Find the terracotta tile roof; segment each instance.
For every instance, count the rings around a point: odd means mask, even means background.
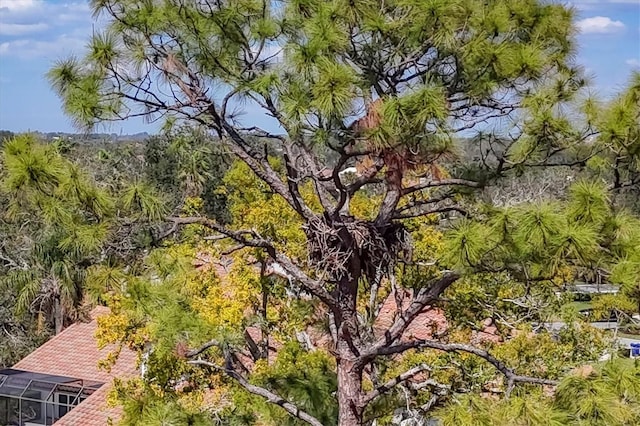
[[[52,338],[18,363],[13,368],[32,372],[71,377],[79,379],[102,382],[106,383],[101,388],[59,420],[55,425],[68,426],[107,426],[109,417],[115,418],[119,417],[121,410],[117,408],[106,408],[106,396],[110,389],[113,378],[129,378],[137,375],[137,357],[136,353],[127,349],[123,349],[116,363],[109,372],[98,368],[99,361],[105,358],[115,347],[111,345],[99,350],[94,336],[97,329],[96,317],[109,313],[109,309],[104,307],[95,307],[91,313],[91,321],[75,323]]]
[[[445,332],[448,328],[448,324],[444,313],[441,309],[428,306],[427,305],[407,328],[402,335],[402,341],[430,339],[435,335]],[[385,300],[374,323],[374,334],[378,337],[393,324],[399,312],[397,301],[392,293]],[[400,304],[400,309],[405,310],[411,302],[412,298],[410,291],[400,289],[401,294],[399,298]]]
[[[121,407],[107,407],[107,395],[111,388],[111,383],[104,385],[85,400],[55,423],[56,426],[105,426],[109,424],[109,419],[116,421],[122,415],[122,411]]]
[[[499,334],[498,329],[491,318],[486,318],[483,324],[483,329],[480,331],[473,330],[471,337],[471,343],[475,345],[479,345],[485,343],[498,343],[503,340]]]
[[[115,347],[106,347],[99,350],[94,336],[97,329],[96,317],[109,313],[108,307],[96,307],[91,313],[91,322],[77,323],[70,326],[60,333],[52,338],[29,355],[16,364],[13,368],[23,370],[41,373],[71,377],[80,379],[104,382],[110,382],[113,377],[128,377],[136,375],[136,366],[137,356],[133,351],[123,350],[117,362],[109,372],[98,368],[98,362],[106,357]]]

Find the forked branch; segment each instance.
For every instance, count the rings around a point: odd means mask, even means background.
[[[430,371],[432,369],[425,364],[421,364],[393,378],[369,392],[364,396],[361,403],[365,406],[376,398],[385,393],[389,391],[395,387],[413,378],[419,374],[426,371]]]
[[[363,354],[364,360],[369,361],[368,357],[375,357],[377,351],[382,348],[391,345],[399,339],[407,328],[422,311],[428,305],[436,301],[440,296],[448,287],[459,279],[459,274],[452,272],[447,272],[439,279],[435,281],[429,286],[422,289],[417,292],[408,308],[400,313],[394,322],[372,346],[372,350],[367,354]]]

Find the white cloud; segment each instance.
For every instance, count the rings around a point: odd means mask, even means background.
[[[82,49],[86,43],[86,38],[81,38],[71,35],[63,34],[52,39],[43,41],[26,39],[14,40],[6,42],[0,43],[0,56],[15,57],[22,59],[31,59],[39,57],[45,57],[52,59],[75,52]]]
[[[0,35],[9,36],[18,36],[30,33],[34,33],[43,31],[49,28],[48,24],[43,23],[31,24],[22,24],[2,23],[0,26]]]
[[[620,7],[626,7],[626,5],[640,5],[640,0],[551,0],[559,3],[566,4],[573,6],[583,11],[598,10],[602,10],[613,4],[617,4]]]
[[[629,59],[625,61],[626,64],[634,68],[640,68],[640,60],[638,59],[632,58],[634,59]]]
[[[36,6],[37,4],[36,0],[0,0],[0,9],[5,9],[11,11],[20,10],[24,10]]]
[[[73,2],[52,2],[40,0],[0,0],[0,26],[13,25],[46,24],[52,27],[65,25],[70,21],[78,21],[90,22],[90,10],[86,1],[84,2],[77,0]]]
[[[53,58],[78,50],[84,46],[92,29],[92,21],[89,7],[86,0],[51,1],[37,0],[0,0],[0,55],[20,59],[31,59],[39,57]]]
[[[608,34],[620,32],[625,29],[625,25],[620,21],[614,21],[609,18],[610,17],[597,16],[584,19],[577,22],[576,25],[579,31],[584,34]]]

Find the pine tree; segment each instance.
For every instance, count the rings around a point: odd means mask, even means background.
[[[485,187],[533,168],[582,166],[608,148],[616,163],[629,168],[630,174],[618,179],[614,189],[636,184],[637,161],[628,161],[623,151],[638,145],[637,83],[610,109],[610,118],[597,119],[599,108],[576,103],[585,80],[573,61],[573,11],[565,6],[533,0],[325,1],[312,0],[279,2],[248,0],[209,1],[93,0],[94,13],[107,19],[107,29],[91,38],[86,58],[61,60],[48,74],[65,110],[80,127],[139,115],[151,119],[165,116],[202,126],[218,139],[220,146],[252,172],[257,187],[296,224],[270,223],[264,215],[236,218],[236,225],[225,226],[203,215],[172,217],[168,235],[184,225],[199,225],[240,246],[248,249],[285,271],[291,283],[321,306],[330,328],[336,377],[337,425],[364,425],[372,407],[433,366],[416,364],[393,378],[377,374],[379,367],[416,351],[434,364],[433,352],[455,357],[452,365],[464,365],[459,381],[471,380],[463,371],[478,371],[487,383],[496,371],[504,377],[503,393],[508,396],[522,383],[555,385],[557,378],[522,374],[515,361],[506,364],[485,348],[473,346],[459,336],[405,341],[402,336],[425,307],[443,303],[446,293],[479,274],[506,274],[526,290],[520,303],[526,310],[530,287],[547,288],[567,269],[578,275],[594,269],[611,269],[638,247],[635,234],[623,249],[626,229],[616,230],[610,220],[617,211],[606,187],[585,180],[572,187],[567,204],[544,202],[503,210],[484,205],[477,197]],[[184,294],[172,303],[174,323],[146,312],[156,323],[156,358],[172,368],[200,368],[208,375],[216,372],[308,424],[321,425],[320,419],[274,392],[274,386],[252,384],[236,362],[238,346],[190,332],[198,316]],[[409,289],[410,300],[378,338],[372,334],[362,310],[374,315],[384,293],[401,294],[398,286]],[[411,235],[431,220],[443,224],[442,252],[432,251],[427,259],[412,258]],[[274,119],[285,134],[275,134],[256,126],[245,126],[235,110],[244,100]],[[162,343],[175,341],[175,335],[190,336],[186,345],[202,344],[181,352],[190,360],[181,364]],[[126,194],[127,205],[145,208],[140,189]],[[369,215],[359,216],[362,197],[370,197]],[[139,300],[151,289],[139,283]],[[356,168],[355,178],[344,176],[348,167]],[[171,368],[154,371],[165,379]]]

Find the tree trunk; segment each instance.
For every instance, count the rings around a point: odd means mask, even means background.
[[[361,402],[362,391],[361,387],[362,381],[362,370],[354,367],[353,359],[346,359],[342,357],[338,359],[337,368],[338,387],[337,396],[339,407],[338,426],[358,426],[362,425],[364,409],[361,406]],[[348,347],[346,348],[348,354],[344,354],[350,358],[354,357]]]
[[[61,303],[60,296],[55,296],[54,301],[53,314],[54,326],[56,335],[62,331],[63,327],[63,315]]]
[[[358,326],[357,309],[358,285],[363,269],[357,245],[349,231],[346,227],[340,227],[339,232],[341,240],[341,252],[346,253],[351,252],[351,256],[347,264],[348,272],[340,274],[337,280],[337,305],[334,310],[337,326],[336,352],[338,388],[337,395],[339,407],[338,426],[361,426],[363,422],[362,389],[363,366],[358,361],[361,339]]]
[[[360,354],[357,346],[360,342],[356,314],[357,281],[346,278],[340,285],[341,293],[339,301],[339,312],[335,313],[338,318],[338,329],[336,347],[336,352],[338,388],[337,393],[339,408],[338,426],[361,426],[363,419],[363,409],[361,405],[362,395],[362,386],[363,366],[356,362]],[[351,264],[359,265],[357,261]],[[351,276],[357,276],[354,272]]]

